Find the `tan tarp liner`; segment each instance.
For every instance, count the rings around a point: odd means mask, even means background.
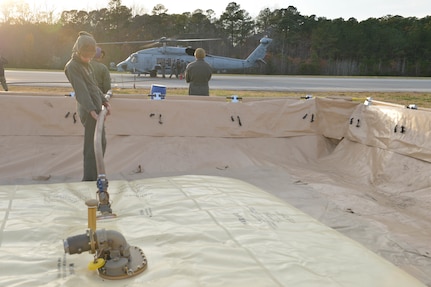
[[[118,286],[140,286],[144,283],[160,286],[410,286],[431,285],[431,212],[430,177],[431,145],[429,128],[431,124],[430,112],[374,103],[369,106],[341,99],[250,99],[241,103],[231,103],[212,97],[169,97],[159,102],[143,97],[117,96],[112,99],[113,113],[106,121],[108,143],[105,164],[114,211],[120,215],[118,219],[98,223],[98,227],[120,231],[130,243],[143,249],[149,260],[148,270],[135,278],[113,283],[104,281],[85,267],[92,258],[91,254],[63,255],[62,239],[86,231],[86,199],[95,197],[95,182],[81,183],[83,129],[75,113],[75,99],[66,97],[8,94],[0,96],[0,213],[1,217],[0,244],[0,285],[11,286],[45,285],[58,286],[98,286],[103,283]]]
[[[86,213],[83,199],[92,197],[94,189],[93,184],[57,184],[40,186],[28,185],[13,191],[6,187],[1,188],[2,194],[10,195],[11,206],[4,234],[1,259],[3,263],[1,282],[3,286],[98,286],[102,284],[108,286],[331,286],[424,286],[419,282],[385,260],[356,243],[287,204],[254,187],[237,180],[202,176],[185,176],[149,179],[129,182],[115,180],[111,186],[112,195],[115,199],[115,210],[120,216],[116,219],[98,222],[98,228],[118,231],[127,236],[129,245],[140,247],[147,255],[148,267],[143,273],[122,282],[105,282],[86,268],[93,258],[87,254],[62,256],[61,237],[85,233]]]

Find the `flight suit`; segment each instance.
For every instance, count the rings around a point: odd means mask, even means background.
[[[101,91],[105,94],[110,90],[111,90],[111,79],[109,70],[106,65],[96,60],[92,60],[90,63],[93,69],[95,79]]]
[[[185,75],[186,82],[189,83],[189,95],[196,95],[209,96],[209,85],[208,83],[211,78],[212,74],[212,69],[210,65],[202,59],[196,59],[195,61],[188,64],[186,68]]]
[[[2,86],[5,91],[8,91],[8,88],[5,77],[4,65],[7,64],[8,64],[8,62],[4,57],[0,56],[0,81]]]
[[[65,67],[65,73],[74,90],[77,103],[77,111],[85,130],[84,133],[84,147],[83,151],[84,157],[84,170],[83,181],[93,181],[97,180],[98,174],[94,146],[94,139],[95,129],[97,121],[91,116],[90,111],[94,110],[96,113],[100,113],[103,103],[108,101],[97,85],[91,65],[86,63],[83,63],[75,53]],[[105,153],[106,147],[106,142],[105,129],[103,129],[102,136],[102,144],[103,154]]]

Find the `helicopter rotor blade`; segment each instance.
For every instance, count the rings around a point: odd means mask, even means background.
[[[160,37],[162,38],[152,40],[138,41],[128,41],[108,42],[101,42],[97,44],[104,45],[108,45],[129,44],[148,44],[143,47],[153,47],[159,44],[164,44],[170,42],[198,42],[209,41],[213,41],[222,40],[219,38],[206,38],[200,39],[196,38],[188,39],[180,39],[172,38]]]
[[[127,41],[111,42],[99,42],[96,44],[105,45],[109,45],[126,44],[139,44],[150,43],[154,42],[154,40],[151,40],[147,41]]]
[[[221,38],[203,38],[201,39],[195,38],[191,39],[177,39],[174,41],[181,42],[197,42],[210,41],[214,41],[221,40]]]
[[[141,46],[142,49],[150,48],[160,45],[160,42],[151,42],[151,43]]]

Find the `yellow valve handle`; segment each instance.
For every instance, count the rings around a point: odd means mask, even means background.
[[[93,271],[98,269],[104,266],[105,264],[105,260],[102,258],[98,258],[97,260],[93,261],[91,261],[88,265],[88,269]]]

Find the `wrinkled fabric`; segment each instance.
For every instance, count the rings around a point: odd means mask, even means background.
[[[244,98],[242,103],[232,103],[216,97],[170,96],[169,91],[166,100],[152,101],[145,95],[120,95],[110,100],[115,112],[105,121],[106,135],[110,144],[105,155],[106,176],[113,185],[115,181],[131,182],[138,180],[187,175],[219,176],[243,181],[279,198],[327,226],[357,242],[427,285],[431,285],[431,267],[429,239],[431,235],[430,184],[429,172],[430,168],[429,111],[377,104],[368,106],[345,99],[316,98],[309,100],[286,98],[266,99]],[[81,157],[83,130],[75,114],[75,100],[69,97],[13,94],[0,97],[0,181],[8,191],[27,185],[60,184],[59,189],[63,190],[81,180],[82,164]],[[95,182],[89,184],[88,189],[92,196],[96,189]],[[3,201],[3,210],[7,210],[7,201]]]
[[[200,176],[179,176],[154,178],[136,181],[112,181],[109,190],[116,219],[97,220],[96,230],[113,230],[121,233],[130,246],[140,248],[147,258],[148,268],[140,274],[123,280],[105,280],[97,276],[97,272],[86,268],[93,260],[93,256],[87,252],[72,255],[64,253],[63,240],[76,235],[85,234],[88,222],[85,200],[95,198],[94,185],[85,183],[25,185],[12,187],[0,186],[0,197],[14,207],[5,208],[8,215],[2,226],[2,239],[0,247],[0,259],[4,266],[0,270],[0,284],[4,286],[101,286],[214,286],[347,286],[412,287],[424,285],[397,267],[365,248],[286,203],[253,186],[241,181],[222,177]]]

